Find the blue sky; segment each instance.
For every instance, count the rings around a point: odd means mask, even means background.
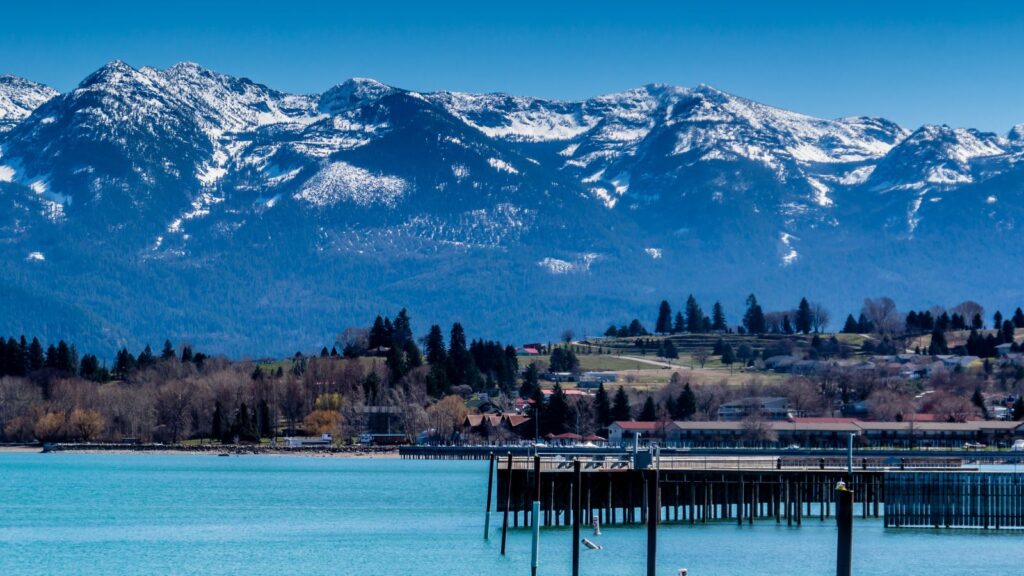
[[[0,19],[0,72],[19,75],[66,90],[107,61],[120,58],[132,65],[165,67],[184,59],[290,91],[319,92],[351,76],[372,77],[394,85],[417,90],[497,91],[569,99],[607,93],[654,82],[684,85],[707,84],[766,103],[819,116],[882,115],[912,128],[923,123],[944,123],[1002,132],[1024,120],[1024,40],[1024,3],[986,2],[977,9],[964,2],[801,2],[664,2],[548,1],[406,2],[382,0],[355,3],[308,1],[241,2],[153,1],[67,2],[60,0],[4,5]]]

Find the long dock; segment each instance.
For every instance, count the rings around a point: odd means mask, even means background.
[[[541,526],[573,525],[573,500],[578,495],[581,500],[581,524],[591,524],[595,518],[604,526],[647,523],[647,515],[657,509],[655,521],[697,524],[725,521],[750,524],[766,522],[799,526],[806,521],[831,519],[836,509],[836,488],[841,481],[853,494],[853,513],[863,518],[884,516],[886,527],[954,527],[1003,529],[1024,528],[1024,475],[962,469],[960,460],[952,458],[903,460],[898,467],[889,466],[884,459],[857,459],[851,473],[844,458],[719,457],[657,456],[647,453],[632,455],[603,455],[517,456],[507,453],[494,455],[497,485],[496,510],[508,514],[509,527],[532,525],[531,510],[534,500],[540,501],[539,520]],[[650,507],[650,491],[656,485],[656,507]],[[579,480],[574,472],[574,461],[580,461]]]

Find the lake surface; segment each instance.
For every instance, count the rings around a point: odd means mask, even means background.
[[[530,535],[524,528],[510,533],[508,558],[500,557],[500,515],[492,515],[492,539],[482,540],[487,463],[246,456],[239,457],[130,455],[0,454],[0,575],[286,575],[403,575],[428,576],[529,575]],[[678,567],[688,567],[692,576],[821,576],[835,573],[835,521],[808,519],[800,529],[767,522],[740,527],[730,522],[705,526],[663,525],[659,531],[659,574],[675,576]],[[886,530],[880,520],[857,520],[854,539],[854,572],[863,575],[1022,575],[1023,533],[966,531]],[[646,531],[640,527],[608,527],[598,540],[606,549],[581,553],[583,576],[645,574]],[[541,575],[570,575],[571,529],[542,528]]]

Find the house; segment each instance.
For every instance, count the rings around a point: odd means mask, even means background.
[[[782,397],[751,397],[723,404],[718,409],[718,419],[724,421],[737,421],[742,420],[755,413],[759,412],[767,420],[785,420],[791,416],[788,398]]]
[[[596,388],[605,383],[614,383],[617,379],[617,373],[613,371],[588,371],[581,374],[578,381],[578,386],[584,388]]]
[[[641,439],[664,438],[665,434],[666,423],[658,422],[615,421],[608,427],[608,441],[611,446],[620,446],[627,442],[631,442],[635,435],[639,435]]]
[[[333,436],[329,433],[325,433],[318,437],[284,437],[285,447],[294,448],[309,446],[329,446],[333,440]]]
[[[510,413],[490,413],[488,414],[469,414],[464,421],[462,434],[464,437],[473,434],[486,438],[511,434],[522,436],[528,436],[533,430],[528,424],[532,418],[520,414]]]
[[[856,435],[858,445],[869,447],[904,446],[961,447],[967,443],[980,443],[988,445],[1008,445],[1024,434],[1024,422],[1002,421],[974,421],[958,423],[942,422],[873,422],[847,418],[819,418],[807,419],[795,418],[789,421],[773,421],[764,423],[775,439],[774,444],[782,446],[796,445],[812,448],[833,448],[845,446],[850,433]],[[748,439],[748,432],[744,422],[702,422],[682,421],[673,422],[666,435],[669,445],[695,446],[736,446]]]

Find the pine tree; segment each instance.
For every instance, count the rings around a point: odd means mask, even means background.
[[[388,330],[385,326],[383,317],[381,315],[377,315],[371,328],[368,337],[368,346],[371,351],[374,351],[381,347],[387,346],[389,342]]]
[[[648,396],[645,401],[637,421],[648,422],[652,422],[657,421],[657,409],[652,396]]]
[[[193,351],[190,345],[183,345],[181,355],[181,362],[185,363],[192,362],[194,358]]]
[[[604,429],[613,422],[612,414],[611,401],[603,383],[601,383],[595,395],[594,402],[594,408],[598,425],[600,428]]]
[[[747,300],[747,310],[743,319],[743,325],[750,334],[763,334],[766,330],[766,325],[763,310],[752,293]]]
[[[274,424],[272,421],[269,403],[265,400],[260,400],[259,405],[259,428],[260,436],[270,438],[276,436],[274,432]]]
[[[567,426],[570,410],[566,396],[560,384],[556,382],[548,399],[545,405],[541,420],[541,428],[542,434],[561,434],[567,431]]]
[[[1003,317],[1000,311],[996,311],[993,316],[994,323],[993,324],[993,328],[999,330],[1003,323]],[[979,326],[975,329],[981,329],[981,326]],[[980,314],[978,319],[980,324]]]
[[[1001,343],[1008,343],[1012,344],[1015,340],[1015,328],[1011,320],[1004,320],[1002,324],[1001,335]]]
[[[1015,328],[1024,328],[1024,311],[1019,307],[1017,307],[1012,320]]]
[[[976,313],[973,317],[971,323],[971,327],[976,330],[979,330],[983,328],[983,321],[981,315]],[[1001,314],[998,312],[996,314],[1001,320]],[[1001,325],[1001,323],[998,323],[993,326],[997,327]]]
[[[843,333],[849,334],[853,334],[857,333],[859,329],[858,324],[852,315],[853,314],[848,314],[846,321],[842,330]]]
[[[44,367],[45,363],[45,359],[42,345],[38,339],[34,337],[29,347],[28,356],[28,368],[30,372],[38,371]]]
[[[139,355],[137,359],[137,363],[140,368],[146,368],[153,365],[155,362],[155,358],[151,348],[149,345],[146,345],[143,351]]]
[[[443,365],[447,359],[447,353],[445,347],[445,343],[441,328],[440,326],[435,324],[431,326],[430,330],[426,338],[425,346],[427,355],[426,358],[428,364],[433,365]]]
[[[685,385],[676,402],[677,413],[677,417],[684,420],[690,419],[697,412],[696,397],[688,381]]]
[[[948,354],[949,351],[944,332],[937,327],[933,331],[931,337],[931,342],[929,345],[928,351],[930,355],[943,355]]]
[[[732,365],[736,360],[735,353],[731,345],[731,344],[726,343],[723,348],[723,351],[721,357],[721,362],[726,365]]]
[[[685,324],[685,320],[682,312],[677,312],[675,315],[672,331],[673,334],[677,334],[682,333],[686,331]]]
[[[810,305],[806,298],[804,296],[799,303],[795,320],[795,330],[804,334],[808,334],[811,330],[812,326],[812,315]]]
[[[165,341],[161,355],[161,359],[166,360],[173,359],[177,356],[170,340],[169,339]]]
[[[612,406],[611,415],[613,421],[628,421],[632,419],[632,414],[630,404],[627,396],[622,386],[620,386],[617,391],[614,397]]]
[[[666,339],[664,342],[661,354],[662,357],[670,359],[675,359],[679,357],[678,351],[675,346],[671,340]]]
[[[790,322],[788,314],[783,316],[782,331],[783,334],[793,334],[794,330]]]
[[[665,334],[670,332],[672,327],[671,324],[672,319],[671,308],[667,300],[663,300],[660,305],[656,323],[655,332],[661,334]]]
[[[686,323],[687,330],[691,333],[701,333],[703,330],[703,322],[704,316],[702,311],[694,296],[690,294],[687,299],[685,307]]]
[[[714,331],[727,331],[727,323],[723,308],[720,302],[716,301],[713,306],[712,315],[712,322],[711,329]]]
[[[535,391],[539,386],[539,377],[537,365],[534,363],[529,364],[524,372],[521,386],[519,392],[520,398],[531,398]]]

